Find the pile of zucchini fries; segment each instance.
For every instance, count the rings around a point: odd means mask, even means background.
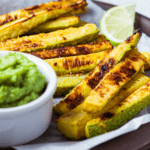
[[[116,129],[128,121],[136,114],[150,104],[150,81],[148,77],[144,75],[144,70],[148,70],[150,67],[150,54],[146,52],[141,53],[137,50],[136,46],[142,34],[140,30],[138,30],[130,37],[122,43],[113,49],[113,47],[104,35],[99,35],[99,31],[95,24],[88,23],[80,20],[79,16],[71,16],[73,15],[86,12],[87,6],[86,0],[61,0],[38,5],[16,11],[0,16],[0,50],[25,52],[38,57],[47,62],[55,71],[57,75],[57,87],[55,95],[61,96],[67,94],[54,108],[54,111],[62,115],[56,120],[58,130],[66,136],[72,139],[79,139],[85,137],[89,138]]]

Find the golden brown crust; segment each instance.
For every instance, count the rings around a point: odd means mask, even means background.
[[[38,57],[42,59],[56,58],[61,57],[72,56],[84,54],[89,54],[95,52],[99,52],[105,50],[109,50],[113,49],[113,47],[109,41],[105,40],[106,41],[101,41],[100,43],[90,44],[78,45],[70,47],[64,47],[48,50],[39,51],[28,53],[30,54]]]

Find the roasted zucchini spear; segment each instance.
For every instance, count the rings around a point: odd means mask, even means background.
[[[111,52],[111,50],[107,50],[109,51],[103,51],[98,53],[94,53],[86,55],[82,55],[76,56],[65,57],[50,59],[44,59],[45,63],[46,62],[53,68],[57,75],[69,74],[76,73],[82,73],[80,72],[84,73],[89,72],[104,58],[107,54]]]
[[[37,13],[33,13],[29,15],[11,22],[8,23],[0,26],[0,41],[2,41],[8,39],[14,38],[20,35],[24,34],[33,28],[51,19],[57,18],[61,16],[74,10],[75,9],[80,8],[82,4],[82,1],[79,0],[74,3],[71,2],[67,5],[66,5],[59,7],[58,6],[54,9],[48,8],[50,9],[46,9]]]
[[[145,109],[150,103],[150,81],[147,82],[147,83],[133,93],[127,98],[112,109],[106,112],[98,118],[93,120],[92,120],[86,124],[85,133],[86,133],[86,137],[88,138],[102,134],[118,128],[122,125],[124,124],[133,117],[139,112],[143,109]]]
[[[69,75],[57,76],[57,86],[56,90],[55,95],[61,95],[69,93],[69,91],[73,88],[84,79],[87,74],[71,74],[73,75]]]
[[[49,49],[67,46],[71,46],[79,44],[83,44],[92,41],[92,40],[97,38],[99,31],[95,24],[86,24],[85,26],[77,28],[73,28],[73,27],[67,29],[61,30],[56,31],[45,34],[45,33],[35,35],[25,36],[20,38],[12,39],[0,42],[0,50],[13,51],[27,52],[41,50],[45,49]]]
[[[150,79],[146,76],[142,74],[137,74],[136,76],[123,87],[113,99],[100,113],[94,113],[96,114],[85,112],[87,111],[83,111],[83,104],[81,104],[74,109],[63,115],[57,119],[57,126],[58,130],[66,136],[72,139],[78,139],[85,136],[85,126],[87,122],[100,116],[100,114],[102,114],[108,111],[116,105],[118,104],[125,99],[131,94],[139,88],[141,87],[149,81]]]
[[[40,25],[30,30],[27,34],[31,34],[30,35],[32,34],[45,33],[54,31],[62,29],[64,29],[75,26],[79,23],[80,19],[78,16],[71,16],[67,17],[62,17],[52,20],[51,20]]]
[[[67,10],[69,13],[71,15],[83,12],[86,10],[86,6],[87,4],[86,0],[60,0],[62,1],[57,1],[49,2],[38,5],[37,5],[23,9],[17,10],[0,16],[0,25],[3,25],[7,23],[21,18],[30,16],[32,14],[36,14],[44,10],[52,10],[59,9],[63,7],[67,7],[71,5],[72,4],[71,8],[72,7],[75,7],[75,9],[71,10],[73,11]],[[80,8],[79,6],[80,4]]]
[[[130,79],[136,75],[143,66],[145,62],[144,59],[143,55],[140,53],[135,49],[134,50],[128,53],[128,54],[125,58],[125,60],[124,60],[119,63],[113,68],[111,69],[109,73],[105,75],[103,79],[99,82],[95,89],[94,89],[90,92],[88,97],[84,100],[83,106],[83,110],[94,113],[95,112],[100,112],[112,99],[119,91]]]
[[[123,58],[126,53],[127,52],[131,50],[132,48],[136,46],[139,40],[141,35],[141,31],[138,30],[130,37],[125,41],[119,45],[105,57],[104,58],[94,69],[83,81],[79,84],[55,106],[54,109],[57,113],[62,114],[66,113],[71,110],[78,106],[80,104],[81,104],[91,91],[91,90],[95,88],[97,84],[101,81],[105,74],[107,74],[111,68],[112,68]]]
[[[53,58],[61,57],[72,56],[86,54],[95,53],[106,50],[112,50],[113,48],[113,47],[109,41],[108,40],[104,40],[99,43],[94,43],[78,45],[70,47],[64,47],[53,49],[41,51],[37,51],[29,53],[30,54],[38,57],[42,59],[46,59]]]

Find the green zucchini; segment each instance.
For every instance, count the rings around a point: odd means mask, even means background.
[[[72,11],[78,7],[80,7],[82,1],[77,1],[77,3],[72,4],[71,2],[69,6],[69,4],[61,7],[57,7],[54,9],[48,8],[50,9],[46,9],[37,13],[33,13],[27,16],[16,20],[5,24],[0,26],[0,41],[5,41],[3,40],[19,37],[17,36],[22,35],[24,34],[33,28],[49,20],[60,17],[61,16],[64,14],[69,13],[71,11]]]
[[[88,97],[84,100],[83,106],[83,110],[86,111],[94,113],[99,112],[106,106],[125,84],[133,77],[137,74],[144,65],[145,62],[144,59],[143,55],[136,50],[138,49],[135,49],[128,53],[128,54],[125,58],[125,60],[124,60],[119,63],[113,68],[109,71],[109,73],[105,75],[103,79],[99,82],[95,89],[94,89],[90,92]]]
[[[110,69],[114,67],[124,56],[126,53],[127,52],[133,49],[137,44],[139,40],[141,35],[141,31],[138,30],[130,37],[125,41],[119,45],[105,57],[104,58],[94,69],[89,75],[87,75],[85,79],[81,82],[67,95],[54,107],[54,111],[55,111],[60,114],[64,114],[73,109],[79,105],[84,102],[84,100],[88,95],[91,91],[91,90],[95,88],[96,86],[101,80],[104,76],[104,75],[108,73]]]
[[[30,54],[38,57],[42,59],[46,59],[62,57],[71,56],[86,54],[95,53],[108,50],[112,50],[113,46],[111,44],[108,40],[104,40],[106,41],[102,41],[99,43],[85,44],[67,47],[63,47],[54,49],[39,51],[37,51],[29,53]]]
[[[80,13],[85,12],[87,3],[85,0],[62,0],[60,1],[55,1],[44,3],[39,5],[35,5],[24,9],[20,9],[9,13],[8,14],[0,15],[0,25],[3,25],[9,22],[14,21],[21,18],[30,16],[32,14],[36,14],[44,10],[48,10],[52,9],[50,10],[60,9],[62,7],[67,7],[71,5],[73,5],[70,7],[77,7],[71,11],[69,9],[68,11],[70,15],[76,14]],[[78,6],[79,5],[81,6]]]
[[[113,130],[118,128],[122,125],[124,124],[138,113],[143,109],[145,109],[150,103],[150,81],[147,82],[147,83],[133,93],[127,98],[116,106],[110,110],[106,112],[98,118],[90,121],[87,123],[85,129],[86,137],[89,138],[105,133]]]
[[[35,35],[25,36],[20,38],[12,39],[1,42],[0,43],[0,50],[13,51],[27,52],[41,50],[45,49],[49,49],[67,46],[71,46],[79,44],[83,44],[91,41],[92,40],[97,38],[99,31],[95,24],[86,24],[85,26],[77,28],[73,28],[73,27],[67,29],[61,30],[56,31],[45,34],[45,33]]]
[[[97,53],[95,53],[84,55],[75,56],[65,57],[50,59],[44,59],[45,63],[46,62],[53,68],[57,75],[70,74],[81,73],[81,72],[83,73],[90,72],[104,57],[112,51],[110,50],[106,51],[104,51]]]
[[[63,95],[69,93],[69,91],[73,88],[84,79],[87,74],[70,74],[72,75],[68,74],[70,75],[57,76],[57,86],[56,91],[54,95]]]
[[[63,115],[57,119],[57,127],[59,131],[69,138],[73,139],[77,139],[81,138],[85,136],[85,126],[87,122],[100,116],[100,114],[102,114],[108,111],[116,105],[118,104],[125,99],[131,94],[139,88],[143,86],[145,84],[150,80],[147,76],[138,73],[135,77],[124,86],[107,106],[99,113],[94,113],[96,114],[85,112],[87,111],[83,111],[83,104],[81,104],[74,109]]]
[[[75,26],[79,23],[80,20],[78,16],[71,16],[67,17],[62,17],[52,20],[51,20],[40,25],[30,30],[27,34],[31,34],[29,35],[34,34],[45,33],[54,31],[62,29],[64,29]]]

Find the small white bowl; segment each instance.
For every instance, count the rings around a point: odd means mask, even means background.
[[[47,85],[46,89],[42,95],[40,97],[33,101],[24,105],[10,108],[0,108],[0,147],[5,147],[23,144],[28,142],[38,137],[44,133],[49,126],[51,121],[52,113],[53,100],[52,98],[56,88],[57,78],[55,73],[51,66],[41,59],[34,56],[28,54],[22,53],[25,56],[30,60],[34,62],[37,66],[37,67],[40,71],[46,78],[48,84]],[[0,57],[9,53],[9,51],[0,51]]]

